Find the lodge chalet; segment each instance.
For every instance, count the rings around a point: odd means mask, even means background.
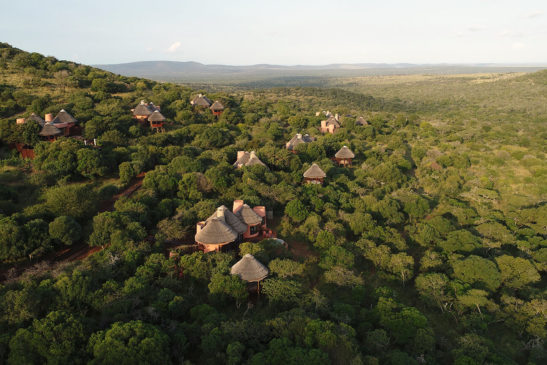
[[[164,125],[165,117],[161,114],[160,110],[160,106],[156,106],[153,102],[147,103],[143,100],[132,110],[133,117],[142,124],[149,124],[150,128],[158,132],[164,131]]]
[[[340,128],[339,119],[338,121],[337,115],[335,116],[331,116],[327,119],[326,120],[322,120],[321,123],[320,129],[321,133],[328,133],[333,134],[336,130]]]
[[[232,212],[224,205],[217,208],[215,212],[205,221],[197,222],[195,240],[198,245],[204,252],[219,251],[227,245],[240,243],[244,239],[250,240],[264,236],[268,233],[266,221],[266,208],[263,206],[255,206],[253,209],[242,200],[234,200]]]

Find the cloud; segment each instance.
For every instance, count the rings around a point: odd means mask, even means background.
[[[521,38],[525,35],[522,33],[509,30],[504,30],[498,33],[499,38],[500,37],[511,38]]]
[[[486,30],[486,27],[481,25],[477,25],[473,26],[470,26],[466,29],[470,32],[478,32]]]
[[[519,50],[525,47],[525,44],[520,42],[514,42],[512,45],[512,49],[517,50]]]
[[[176,41],[168,47],[167,52],[172,53],[176,51],[181,45],[181,43],[180,41]]]
[[[531,19],[539,17],[543,15],[543,12],[541,11],[535,11],[530,13],[525,16],[526,18]]]

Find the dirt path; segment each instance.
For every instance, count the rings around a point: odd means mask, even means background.
[[[63,262],[70,262],[84,259],[93,254],[102,250],[102,247],[93,247],[83,243],[79,243],[68,247],[64,247],[54,252],[52,252],[34,261],[28,261],[0,268],[0,282],[3,282],[9,278],[12,279],[21,275],[28,269],[46,263],[53,265]],[[109,211],[113,211],[115,202],[122,197],[128,197],[141,187],[145,173],[141,173],[136,177],[137,181],[120,193],[113,196],[111,199],[104,201],[100,204],[99,213]]]

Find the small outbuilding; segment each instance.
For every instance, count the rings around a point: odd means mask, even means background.
[[[268,268],[260,262],[251,254],[246,254],[243,258],[233,265],[230,271],[232,275],[237,275],[243,280],[250,283],[257,282],[257,289],[259,289],[259,282],[266,278],[268,276],[269,272]]]
[[[210,109],[215,116],[220,116],[224,110],[224,107],[222,103],[217,100],[211,105]]]
[[[352,160],[355,156],[353,152],[346,146],[343,146],[335,155],[335,159],[338,164],[341,165],[347,166],[351,166],[352,162]]]
[[[326,175],[326,173],[315,163],[313,163],[311,167],[306,170],[303,175],[304,179],[304,182],[308,184],[322,184]]]

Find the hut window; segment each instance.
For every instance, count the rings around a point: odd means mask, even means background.
[[[250,234],[256,234],[258,231],[258,226],[254,225],[255,226],[250,226]]]

